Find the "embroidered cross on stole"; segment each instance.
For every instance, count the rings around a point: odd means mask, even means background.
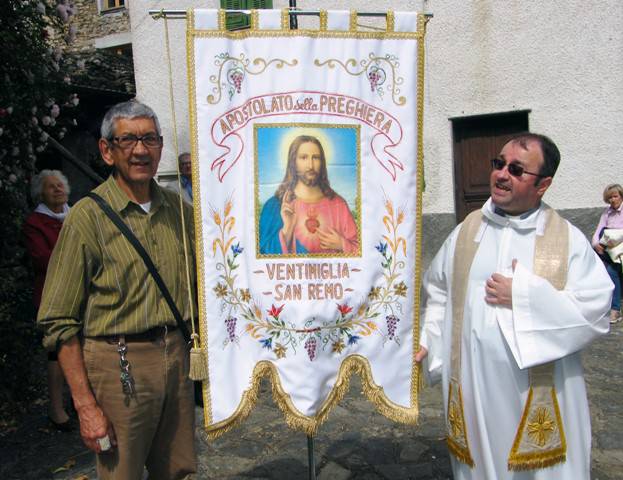
[[[530,368],[529,372],[530,386],[526,403],[508,459],[508,469],[517,471],[543,468],[564,462],[566,458],[566,443],[560,411],[554,386],[554,362]],[[479,244],[476,236],[483,221],[481,211],[474,211],[466,218],[459,232],[456,244],[453,268],[452,295],[453,320],[452,333],[451,367],[449,385],[447,415],[447,443],[450,451],[459,460],[473,468],[474,464],[469,447],[465,422],[460,380],[461,376],[461,338],[465,300],[470,270]],[[547,280],[558,290],[562,290],[566,284],[568,263],[568,225],[551,207],[546,207],[543,213],[547,217],[543,235],[536,235],[533,265],[533,273]]]

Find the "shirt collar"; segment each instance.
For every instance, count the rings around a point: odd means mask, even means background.
[[[516,216],[509,215],[504,212],[492,202],[490,197],[483,206],[481,210],[484,217],[485,217],[494,223],[503,226],[510,226],[517,229],[534,229],[538,227],[538,222],[540,213],[544,206],[542,201],[539,206],[520,215]]]
[[[618,213],[622,213],[623,211],[623,203],[618,207],[620,208],[616,209],[612,208],[612,206],[608,206],[608,213],[614,213],[614,212]]]
[[[137,203],[129,199],[126,193],[119,186],[113,175],[112,175],[106,180],[105,184],[109,192],[110,204],[113,209],[120,213],[127,208],[133,205],[144,211]],[[168,206],[168,202],[162,193],[158,184],[152,179],[150,183],[151,193],[151,206],[150,213],[157,211],[161,205]]]
[[[69,208],[67,202],[63,206],[63,211],[60,213],[53,212],[48,206],[43,203],[39,203],[34,211],[50,217],[63,222],[69,212]]]

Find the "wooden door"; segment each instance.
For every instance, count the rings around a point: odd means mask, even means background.
[[[518,133],[528,131],[528,110],[513,112],[457,118],[452,119],[455,191],[455,208],[457,223],[462,221],[466,215],[482,206],[490,195],[489,179],[491,170],[490,160],[496,156],[507,141]]]

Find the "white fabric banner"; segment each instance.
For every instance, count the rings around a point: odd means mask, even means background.
[[[320,30],[289,30],[287,13],[276,11],[253,12],[250,31],[225,32],[223,11],[197,10],[188,14],[188,54],[193,161],[193,182],[198,266],[201,346],[207,350],[209,380],[204,385],[206,428],[215,437],[246,418],[254,404],[262,375],[271,377],[275,398],[290,425],[312,434],[347,389],[350,373],[360,373],[365,393],[381,413],[399,422],[416,423],[418,370],[412,358],[418,340],[420,191],[422,166],[420,119],[422,104],[422,79],[424,20],[414,14],[387,13],[387,31],[356,31],[357,16],[349,12],[320,12]]]

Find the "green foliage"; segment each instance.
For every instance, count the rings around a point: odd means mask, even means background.
[[[34,313],[32,303],[31,281],[25,268],[24,251],[20,243],[22,222],[29,209],[29,182],[34,172],[37,156],[47,149],[49,135],[60,139],[75,122],[72,113],[78,102],[77,96],[69,91],[70,80],[63,71],[63,47],[75,34],[69,23],[69,16],[73,13],[63,0],[58,4],[53,0],[3,0],[0,18],[0,41],[3,46],[0,56],[0,166],[0,260],[0,311],[0,404],[5,408],[28,400],[26,394],[32,356],[37,352],[41,352],[34,328]],[[41,377],[46,372],[37,372]]]
[[[60,139],[75,121],[69,114],[78,103],[77,95],[68,93],[69,78],[63,72],[63,41],[60,37],[68,28],[56,13],[56,8],[39,0],[5,0],[0,18],[0,41],[3,46],[0,64],[0,77],[2,81],[0,92],[0,161],[3,167],[0,191],[23,190],[25,181],[32,175],[37,155],[47,149],[47,140],[50,135]]]
[[[41,379],[45,378],[45,370],[34,372],[31,365],[42,363],[35,360],[35,356],[43,356],[40,337],[36,332],[34,319],[35,315],[32,299],[32,292],[30,280],[23,270],[18,268],[2,272],[2,289],[0,289],[0,401],[3,416],[12,413],[26,405],[31,400],[33,383],[41,383],[33,378],[36,374]]]

